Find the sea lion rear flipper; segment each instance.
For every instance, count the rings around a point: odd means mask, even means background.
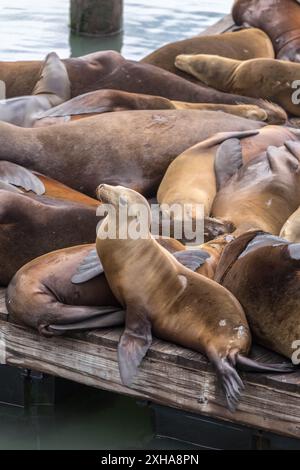
[[[98,256],[96,248],[93,248],[87,256],[79,266],[77,270],[77,273],[73,276],[71,280],[73,284],[81,284],[86,282],[98,276],[104,272],[102,264]]]
[[[45,192],[45,187],[41,180],[33,173],[29,170],[17,164],[11,162],[5,161],[0,161],[0,181],[7,184],[23,188],[26,191],[31,191],[38,195],[43,195]]]
[[[229,139],[220,145],[217,151],[215,159],[215,170],[217,185],[219,191],[241,167],[243,164],[242,147],[239,139]]]
[[[173,255],[182,265],[195,272],[203,265],[210,256],[205,250],[185,250],[187,251],[182,251],[173,253]]]
[[[236,359],[237,364],[250,370],[254,372],[259,372],[282,373],[293,372],[296,370],[295,366],[291,363],[286,363],[288,362],[275,364],[265,363],[261,363],[244,356],[237,354]]]
[[[123,384],[127,386],[131,386],[133,380],[141,363],[152,343],[152,339],[151,324],[147,316],[146,312],[138,311],[138,307],[133,306],[131,310],[127,305],[126,318],[126,328],[120,339],[118,347],[118,360],[121,379]]]
[[[224,390],[229,410],[232,412],[235,412],[241,395],[241,391],[244,390],[244,384],[235,368],[235,365],[232,361],[231,356],[227,357],[220,357],[216,352],[211,350],[208,355],[209,358],[214,365],[216,369],[217,375],[221,383]]]
[[[99,307],[77,306],[61,304],[56,303],[55,306],[59,312],[58,316],[55,323],[48,325],[42,325],[39,329],[40,333],[47,335],[58,334],[62,334],[70,331],[74,331],[96,329],[123,325],[125,318],[125,312],[119,307]]]

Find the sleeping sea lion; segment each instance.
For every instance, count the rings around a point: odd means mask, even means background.
[[[45,113],[40,113],[34,123],[33,127],[38,127],[58,124],[80,119],[104,113],[131,110],[179,109],[218,111],[222,111],[231,114],[260,121],[268,121],[268,113],[263,109],[253,105],[227,105],[217,104],[189,103],[178,101],[172,101],[162,97],[125,92],[117,90],[98,90],[74,98],[63,104],[53,108]]]
[[[216,272],[215,280],[231,291],[240,301],[245,311],[252,332],[256,340],[261,344],[291,359],[295,350],[293,346],[294,341],[299,341],[300,335],[300,285],[300,244],[290,243],[283,239],[261,232],[247,232],[232,242],[225,248]]]
[[[28,262],[37,257],[54,250],[85,243],[91,243],[95,238],[96,225],[99,220],[96,216],[96,208],[82,203],[61,200],[37,195],[29,197],[19,192],[17,188],[14,190],[0,190],[0,285],[5,286],[19,269]],[[9,184],[10,189],[15,187]]]
[[[206,354],[215,366],[224,389],[230,409],[235,409],[243,384],[236,370],[236,364],[252,363],[247,357],[251,343],[251,335],[241,306],[229,292],[214,282],[185,268],[154,240],[149,231],[150,221],[150,209],[146,200],[139,194],[126,188],[101,185],[98,189],[98,197],[104,203],[110,204],[114,207],[117,217],[108,214],[98,229],[96,245],[98,254],[103,266],[107,280],[115,296],[126,312],[126,327],[119,344],[118,355],[121,377],[124,384],[131,385],[138,368],[152,342],[152,333],[161,338]],[[118,215],[121,207],[128,206],[127,218],[120,223]],[[131,236],[133,227],[138,230],[142,225],[144,229],[139,237]],[[114,228],[116,237],[108,237],[107,228]],[[127,236],[119,236],[124,232]],[[275,366],[274,370],[282,369]]]
[[[10,161],[44,174],[92,197],[99,182],[117,184],[121,183],[146,195],[154,195],[161,180],[171,161],[189,147],[215,134],[220,128],[226,131],[241,131],[257,129],[264,127],[263,123],[218,112],[191,110],[165,110],[161,111],[126,111],[101,115],[62,125],[42,128],[24,129],[4,123],[0,123],[0,160]]]
[[[31,127],[39,114],[47,111],[53,107],[57,106],[71,98],[71,86],[65,66],[60,60],[56,53],[50,53],[46,58],[44,63],[41,69],[39,78],[32,92],[31,96],[23,96],[0,101],[0,120],[23,127]]]
[[[269,147],[266,154],[261,155],[244,166],[226,183],[226,179],[215,199],[212,210],[212,216],[233,224],[236,228],[235,235],[251,230],[261,230],[274,235],[279,235],[283,224],[300,205],[300,166],[299,162],[300,154],[292,151],[294,147],[299,148],[299,142],[287,142],[284,147]]]
[[[141,62],[151,64],[173,73],[191,81],[196,82],[193,77],[175,67],[175,58],[180,54],[212,54],[239,60],[246,60],[263,57],[268,58],[275,58],[274,50],[268,35],[259,29],[253,28],[234,32],[230,32],[208,36],[201,35],[164,45],[144,58]]]
[[[275,235],[279,234],[283,224],[287,219],[299,206],[299,162],[300,154],[292,151],[294,147],[299,148],[299,142],[286,142],[284,147],[269,147],[266,153],[251,161],[243,167],[223,186],[217,195],[212,210],[212,216],[222,220],[223,216],[226,221],[234,224],[236,228],[235,234],[240,234],[249,230],[262,230]]]
[[[192,83],[164,70],[154,66],[126,60],[118,53],[114,51],[104,51],[77,58],[66,59],[64,63],[67,69],[71,84],[71,93],[73,97],[92,91],[103,89],[114,89],[129,92],[160,96],[167,98],[171,100],[200,103],[243,104],[257,105],[268,111],[268,122],[280,123],[287,117],[281,108],[270,103],[246,97],[241,97],[234,95],[230,95]],[[6,83],[7,97],[22,96],[30,94],[34,86],[41,63],[37,61],[30,61],[26,62],[0,62],[0,79]]]
[[[271,39],[276,52],[277,59],[288,60],[296,62],[300,62],[300,6],[298,0],[236,0],[232,12],[233,17],[237,25],[253,26],[257,27],[266,32]]]
[[[215,88],[224,92],[237,94],[270,100],[278,104],[289,113],[296,116],[300,116],[300,107],[295,96],[296,85],[300,75],[300,64],[274,59],[253,59],[244,62],[212,55],[206,55],[202,54],[193,56],[179,55],[176,59],[176,66],[181,69],[191,74],[207,85]]]

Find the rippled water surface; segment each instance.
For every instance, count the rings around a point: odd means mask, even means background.
[[[139,59],[165,43],[197,34],[229,12],[233,1],[229,0],[125,0],[124,34],[108,39],[95,39],[79,38],[69,34],[69,0],[0,0],[0,40],[1,60],[10,60],[42,58],[51,50],[57,51],[61,56],[66,57],[70,55],[76,56],[96,50],[111,49],[121,50],[126,57],[133,59]]]

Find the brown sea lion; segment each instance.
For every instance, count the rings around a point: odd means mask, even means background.
[[[274,235],[279,235],[283,224],[300,205],[300,166],[299,162],[300,154],[289,150],[294,147],[299,148],[299,142],[292,142],[283,147],[269,147],[266,154],[261,155],[244,166],[221,188],[215,199],[212,210],[212,216],[233,224],[236,228],[235,234],[239,234],[251,230],[261,230]]]
[[[272,104],[247,97],[242,98],[234,95],[230,95],[192,83],[157,67],[126,60],[118,53],[114,51],[104,51],[77,58],[66,59],[64,62],[66,66],[71,83],[71,92],[73,97],[92,91],[103,89],[113,89],[136,93],[160,96],[173,100],[200,103],[243,104],[256,105],[267,110],[270,122],[279,123],[286,118],[282,109]],[[0,79],[6,83],[7,97],[22,96],[30,94],[38,77],[37,76],[41,63],[37,61],[29,61],[27,62],[0,62]]]
[[[215,134],[220,128],[226,131],[240,131],[257,129],[265,126],[263,123],[226,114],[222,112],[175,110],[161,111],[128,111],[106,114],[63,125],[44,128],[24,129],[4,123],[0,123],[0,159],[13,162],[35,171],[42,173],[92,197],[99,182],[117,184],[121,183],[146,195],[154,195],[166,170],[173,159],[189,147]]]
[[[56,53],[50,53],[46,58],[44,63],[41,69],[39,79],[32,92],[31,96],[23,96],[0,101],[0,121],[4,121],[16,125],[23,127],[31,127],[39,114],[47,111],[53,107],[57,106],[71,98],[71,87],[65,65],[60,60]]]
[[[260,57],[271,58],[275,57],[273,46],[268,36],[260,29],[252,28],[234,32],[230,32],[208,36],[201,35],[164,45],[160,48],[144,58],[141,62],[154,65],[180,76],[188,80],[195,81],[193,77],[175,67],[175,58],[180,54],[212,54],[239,60],[247,60]]]
[[[298,0],[236,0],[232,12],[233,17],[237,25],[255,26],[266,32],[271,39],[276,52],[277,59],[288,60],[296,62],[300,62],[300,6]]]
[[[95,207],[84,204],[40,196],[31,197],[9,190],[0,190],[0,285],[5,286],[19,269],[28,262],[37,257],[54,250],[85,243],[91,243],[95,238],[96,225],[99,220],[96,216],[96,211]]]
[[[78,267],[90,253],[95,251],[95,244],[72,247],[52,252],[33,260],[20,269],[10,283],[7,292],[6,302],[9,314],[9,320],[17,323],[26,325],[36,329],[45,336],[49,336],[75,330],[99,328],[107,326],[112,326],[124,323],[124,315],[119,304],[112,293],[104,275],[100,275],[82,284],[74,284],[70,281],[76,273]],[[49,329],[50,323],[58,329]]]
[[[300,106],[296,95],[300,73],[300,64],[287,62],[274,59],[256,59],[245,61],[244,62],[212,55],[206,55],[203,54],[191,56],[181,55],[176,58],[176,66],[181,69],[186,71],[194,76],[207,85],[228,93],[234,93],[272,101],[278,104],[289,113],[296,116],[300,116]]]
[[[299,341],[300,335],[300,298],[299,294],[300,270],[300,245],[289,243],[283,239],[260,232],[249,232],[234,240],[225,248],[216,272],[215,279],[228,289],[238,298],[245,310],[246,315],[255,338],[259,343],[291,359],[295,350],[293,346],[294,341]]]
[[[33,127],[39,127],[64,123],[104,113],[131,110],[180,109],[217,111],[221,111],[238,116],[261,121],[268,121],[268,114],[264,109],[251,105],[227,105],[217,104],[189,103],[178,101],[172,101],[162,97],[125,92],[117,90],[97,90],[77,97],[44,113],[40,113],[35,122]]]
[[[235,368],[237,364],[246,364],[252,362],[244,356],[249,352],[251,341],[250,332],[242,309],[236,299],[214,282],[185,268],[154,240],[149,231],[149,223],[150,209],[146,200],[139,194],[126,188],[101,185],[98,189],[98,196],[102,202],[113,205],[118,216],[121,205],[128,207],[128,218],[119,224],[119,218],[108,214],[98,229],[96,247],[108,282],[114,294],[126,312],[126,327],[119,344],[118,355],[121,377],[124,384],[131,385],[138,367],[150,346],[152,341],[152,333],[161,338],[201,352],[207,355],[216,368],[225,391],[229,407],[234,410],[239,398],[242,382]],[[143,227],[148,231],[138,238],[132,237],[130,230],[147,223],[148,217],[148,225]],[[107,237],[107,229],[110,225],[116,229],[116,237]],[[125,230],[128,237],[120,238],[120,230]]]

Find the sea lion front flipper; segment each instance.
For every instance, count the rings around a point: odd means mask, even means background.
[[[68,317],[69,323],[59,324],[61,323],[52,324],[47,327],[47,332],[55,334],[61,334],[69,332],[76,331],[88,330],[112,327],[123,325],[125,321],[125,312],[119,308],[115,307],[98,307],[92,312],[90,307],[86,307],[80,306],[80,310],[86,310],[87,316],[93,314],[97,312],[96,316],[92,316],[81,321],[72,322],[72,310],[71,312],[72,306],[68,306],[69,308]]]
[[[118,347],[118,360],[121,379],[123,384],[130,387],[140,365],[147,352],[151,345],[152,341],[151,323],[150,322],[145,311],[141,311],[138,306],[127,307],[126,316],[126,328],[120,339]]]
[[[86,282],[98,276],[104,272],[102,264],[98,256],[96,248],[93,248],[87,256],[79,266],[76,273],[71,280],[73,284],[81,284]]]
[[[205,250],[185,250],[187,251],[182,251],[173,253],[173,255],[182,265],[195,272],[203,265],[210,256]]]
[[[217,151],[214,164],[218,190],[225,186],[225,185],[234,174],[240,169],[243,164],[242,148],[241,143],[239,139],[229,139],[220,145]]]
[[[0,181],[7,184],[22,188],[26,191],[31,191],[38,195],[43,195],[45,192],[45,187],[41,180],[33,173],[29,170],[17,164],[11,162],[5,161],[0,161]]]
[[[300,159],[300,142],[292,141],[287,141],[285,142],[285,146],[289,151],[292,155],[294,155],[299,161]]]

